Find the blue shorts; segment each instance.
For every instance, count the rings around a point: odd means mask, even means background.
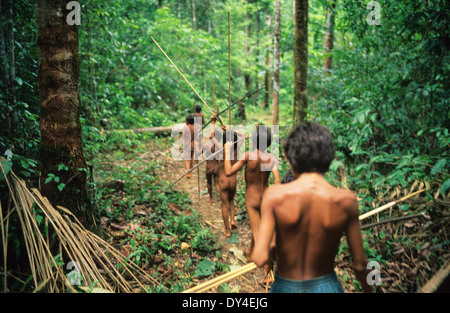
[[[335,273],[331,273],[331,274],[307,280],[298,281],[285,278],[275,274],[275,280],[272,285],[270,289],[270,293],[344,293],[344,290]]]

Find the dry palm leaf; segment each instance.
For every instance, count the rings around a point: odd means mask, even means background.
[[[90,288],[84,290],[94,290],[93,286],[99,290],[103,290],[111,292],[133,292],[133,288],[127,280],[131,279],[140,286],[142,290],[146,290],[146,286],[142,282],[153,284],[158,284],[155,279],[143,271],[133,262],[125,259],[123,255],[101,238],[86,229],[71,212],[59,205],[56,210],[49,202],[37,189],[28,189],[24,182],[11,171],[7,174],[0,161],[0,171],[5,178],[13,205],[5,210],[5,215],[0,203],[0,221],[3,250],[6,251],[8,234],[9,216],[15,211],[18,215],[24,238],[29,262],[36,291],[45,288],[47,292],[58,292],[75,291],[64,271],[63,267],[56,261],[48,242],[38,225],[36,218],[36,212],[39,208],[45,216],[46,223],[55,231],[59,245],[60,253],[68,260],[66,269],[75,269],[76,273],[82,278],[81,285]],[[4,290],[7,290],[7,264],[6,253],[4,253]]]

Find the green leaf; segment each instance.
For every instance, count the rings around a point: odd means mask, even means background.
[[[233,233],[226,241],[228,243],[234,243],[239,244],[240,242],[237,234]]]
[[[50,176],[45,180],[45,184],[46,184],[51,181],[54,179],[52,178],[54,177]]]
[[[58,171],[64,170],[63,169],[67,171],[68,169],[68,167],[67,166],[63,164],[59,164],[58,167]]]
[[[205,259],[199,263],[193,276],[193,277],[204,276],[210,276],[215,270],[215,262]]]
[[[57,187],[61,192],[63,190],[66,185],[67,184],[62,183],[57,186]]]
[[[3,170],[0,169],[0,181],[1,181],[6,177],[3,175],[3,171],[5,172],[5,176],[6,174],[7,176],[10,171],[13,164],[12,162],[8,161],[3,161],[2,160],[1,165],[3,168]]]
[[[445,166],[447,162],[447,160],[445,159],[439,159],[441,160],[437,161],[435,165],[432,169],[430,173],[431,175],[435,175],[441,171]]]
[[[441,191],[440,191],[442,195],[444,195],[450,187],[450,178],[449,178],[442,184],[441,189]]]

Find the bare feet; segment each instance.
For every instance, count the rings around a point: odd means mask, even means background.
[[[231,227],[233,230],[238,228],[238,227],[236,223],[237,222],[231,222]]]
[[[190,179],[191,178],[191,174],[193,173],[189,173],[186,175],[187,179]]]
[[[208,201],[208,203],[214,203],[214,199],[212,198],[211,197]]]
[[[224,234],[226,238],[232,237],[231,236],[231,232],[227,231],[224,233]]]

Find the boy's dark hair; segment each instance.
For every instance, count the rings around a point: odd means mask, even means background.
[[[194,125],[194,116],[191,114],[189,114],[186,118],[186,123],[190,125]]]
[[[254,147],[259,150],[264,152],[269,147],[270,147],[272,139],[272,135],[270,127],[268,127],[264,125],[257,125],[255,130],[253,131],[252,136],[252,143]]]
[[[202,109],[200,105],[196,105],[194,109],[196,113],[200,113]]]
[[[238,137],[237,133],[231,130],[227,130],[226,132],[223,132],[222,138],[222,142],[224,146],[227,141],[230,141],[234,143],[233,148],[234,146],[234,150],[232,151],[236,151],[238,147],[238,142],[237,144],[238,138]]]
[[[281,182],[281,184],[285,184],[291,182],[295,180],[295,177],[294,177],[291,169],[289,169],[285,174],[282,179]]]
[[[299,174],[307,172],[318,172],[323,174],[328,170],[331,163],[335,156],[335,149],[331,135],[327,128],[316,123],[310,122],[306,122],[295,126],[283,144],[283,148],[285,155],[289,161],[294,171]]]

